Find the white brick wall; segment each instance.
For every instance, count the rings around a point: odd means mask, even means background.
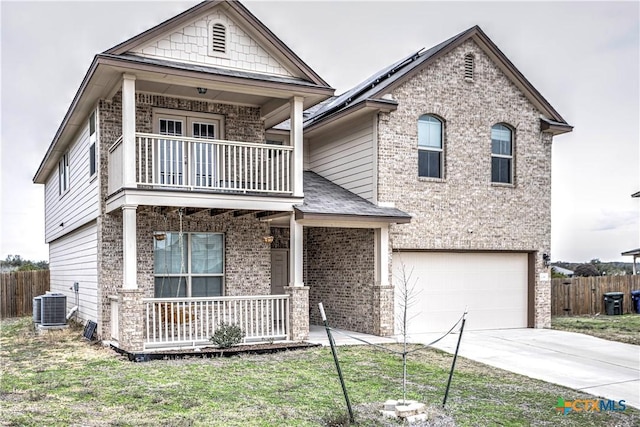
[[[217,11],[195,21],[179,30],[154,41],[145,47],[133,50],[132,52],[142,56],[203,64],[283,76],[292,76],[292,74],[245,32],[222,12]],[[211,21],[219,22],[228,27],[227,50],[227,55],[213,56],[209,55],[209,25]]]

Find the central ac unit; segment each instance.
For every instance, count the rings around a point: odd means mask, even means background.
[[[37,324],[41,324],[42,314],[42,296],[38,296],[33,298],[33,322]]]
[[[41,296],[41,323],[43,326],[62,325],[66,324],[66,295],[50,293]]]

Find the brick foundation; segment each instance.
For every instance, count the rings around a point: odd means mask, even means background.
[[[290,327],[290,339],[294,341],[300,341],[308,339],[309,331],[309,286],[288,286],[283,289],[290,297],[289,305]]]
[[[129,352],[139,352],[143,351],[144,337],[144,326],[145,322],[143,304],[143,292],[140,290],[119,290],[119,310],[118,314],[119,322],[119,348]]]

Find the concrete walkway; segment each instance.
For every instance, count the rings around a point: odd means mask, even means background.
[[[363,345],[364,343],[357,339],[365,340],[370,343],[379,344],[395,343],[398,341],[395,338],[383,337],[338,329],[332,327],[332,335],[337,346],[350,345]],[[325,327],[316,325],[310,325],[309,337],[306,341],[311,343],[320,344],[324,346],[328,346],[329,342]],[[347,336],[347,335],[358,338],[354,339]]]
[[[640,409],[640,346],[615,342],[575,333],[545,329],[505,329],[507,330],[465,331],[460,346],[460,356],[502,369],[585,392],[600,397],[617,401],[625,400],[626,404]],[[344,336],[341,332],[378,344],[398,342],[393,338],[386,338],[347,331],[334,330],[334,339],[337,345],[353,345],[364,344],[360,341]],[[328,340],[324,327],[311,325],[309,341],[328,346]],[[451,334],[433,346],[449,353],[454,353],[458,338],[458,334]],[[426,344],[437,338],[440,334],[424,334],[411,336],[411,342]]]
[[[640,346],[610,341],[582,334],[546,329],[504,329],[506,330],[465,331],[461,342],[459,355],[466,358],[526,376],[557,384],[615,401],[625,400],[627,405],[640,409]],[[458,338],[458,334],[449,336],[433,346],[453,354]],[[436,335],[412,336],[414,342],[426,343],[432,341]]]

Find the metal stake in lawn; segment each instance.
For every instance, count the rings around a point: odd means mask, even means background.
[[[462,336],[466,319],[467,310],[466,309],[463,315],[462,320],[459,337],[454,355],[454,358],[452,363],[451,370],[449,375],[446,389],[445,394],[443,401],[442,407],[444,408],[446,404],[447,399],[450,387],[455,366]]]
[[[354,423],[354,418],[351,406],[346,387],[340,367],[339,362],[335,348],[335,344],[326,316],[323,306],[322,302],[318,303],[322,319],[324,323],[327,334],[331,348],[334,360],[343,392],[348,410],[350,423]]]

